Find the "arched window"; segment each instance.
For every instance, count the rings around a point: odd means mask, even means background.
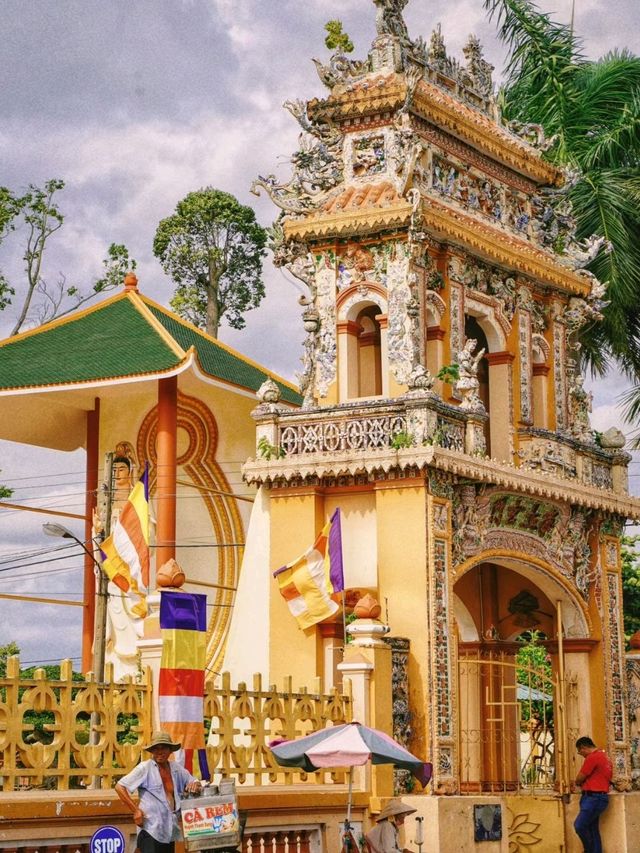
[[[377,317],[381,310],[375,305],[369,305],[361,310],[356,317],[354,333],[356,337],[354,354],[356,359],[357,371],[350,371],[350,377],[356,386],[349,388],[349,396],[358,398],[382,395],[381,338],[381,328]]]

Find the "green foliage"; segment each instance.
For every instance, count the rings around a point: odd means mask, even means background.
[[[12,304],[18,291],[22,301],[18,305],[17,320],[10,334],[19,333],[27,321],[43,323],[66,314],[100,294],[121,285],[128,265],[135,269],[135,261],[130,260],[125,246],[112,244],[104,261],[105,275],[97,280],[92,289],[84,295],[77,285],[68,285],[63,274],[53,283],[47,281],[43,274],[47,246],[51,238],[64,224],[64,216],[58,205],[57,196],[65,187],[64,180],[52,179],[39,186],[31,183],[21,197],[5,187],[0,187],[0,244],[10,234],[18,229],[23,236],[22,255],[25,265],[25,286],[17,290],[0,271],[0,311]]]
[[[640,536],[623,536],[621,546],[624,633],[626,642],[640,627],[640,554],[637,549],[640,540]]]
[[[327,33],[325,40],[325,46],[329,49],[341,54],[345,54],[353,52],[354,48],[354,44],[348,35],[343,29],[343,25],[342,21],[333,19],[327,22],[324,27]]]
[[[103,262],[104,272],[103,276],[96,281],[93,287],[93,292],[97,294],[122,286],[126,274],[130,271],[134,271],[137,266],[135,259],[130,258],[129,251],[125,245],[112,243],[107,250],[107,255]]]
[[[177,285],[171,305],[178,314],[217,338],[220,323],[224,316],[231,327],[241,330],[245,325],[243,313],[259,305],[265,293],[261,275],[268,232],[257,223],[253,209],[239,203],[231,194],[208,187],[189,194],[177,204],[175,213],[160,222],[155,234],[153,250],[163,269]]]
[[[459,380],[459,366],[456,362],[451,364],[442,366],[437,375],[438,379],[448,384],[452,384]]]
[[[516,679],[518,684],[531,691],[536,691],[549,696],[549,700],[528,698],[520,701],[520,707],[521,719],[526,722],[535,717],[546,729],[553,727],[552,679],[553,675],[551,663],[547,650],[540,642],[545,637],[540,632],[533,630],[523,633],[520,638],[523,644],[516,655]]]
[[[587,325],[580,333],[582,360],[596,373],[601,373],[615,360],[636,384],[628,396],[628,417],[635,420],[640,414],[640,242],[640,58],[625,50],[614,51],[594,62],[584,58],[581,43],[569,26],[557,23],[528,0],[484,0],[485,9],[498,20],[500,37],[509,50],[505,83],[500,98],[505,119],[542,124],[548,137],[555,136],[555,143],[545,156],[556,165],[577,169],[581,175],[569,194],[577,224],[577,238],[582,239],[594,234],[604,236],[612,245],[612,252],[601,252],[587,268],[608,285],[604,322]]]
[[[0,646],[0,678],[6,677],[7,667],[7,659],[12,656],[17,655],[21,652],[15,641],[11,641],[4,645]]]
[[[11,497],[14,491],[10,488],[0,484],[0,499],[3,499]],[[0,655],[1,651],[2,647],[0,647]]]
[[[286,454],[284,448],[275,446],[269,442],[265,435],[258,440],[257,447],[261,457],[267,460],[284,458]]]
[[[412,447],[414,443],[414,437],[406,431],[399,431],[393,435],[390,444],[391,447],[396,450],[408,448]]]

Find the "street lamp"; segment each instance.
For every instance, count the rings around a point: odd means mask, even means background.
[[[90,557],[98,570],[98,597],[94,633],[93,669],[98,682],[104,681],[106,632],[106,609],[108,582],[108,578],[103,571],[100,563],[84,542],[64,526],[58,523],[43,523],[42,528],[43,532],[49,536],[74,540]]]

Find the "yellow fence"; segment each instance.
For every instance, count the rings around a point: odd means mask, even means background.
[[[0,783],[4,791],[42,787],[63,790],[90,786],[109,787],[143,758],[142,748],[151,734],[153,702],[151,676],[148,669],[137,682],[113,683],[111,669],[107,667],[106,682],[98,684],[91,675],[85,680],[74,680],[70,661],[62,661],[59,680],[48,679],[44,669],[36,670],[32,678],[21,678],[19,658],[11,657],[7,662],[6,678],[0,678]],[[272,738],[293,738],[333,723],[345,722],[351,718],[351,699],[335,691],[325,696],[318,689],[293,691],[290,678],[285,683],[283,692],[272,686],[264,691],[259,676],[255,677],[252,691],[244,683],[232,689],[229,673],[224,673],[219,687],[208,682],[205,697],[205,724],[211,731],[207,756],[212,771],[255,785],[306,781],[307,773],[277,767],[267,746]],[[314,781],[342,781],[342,775],[323,771],[313,775]]]

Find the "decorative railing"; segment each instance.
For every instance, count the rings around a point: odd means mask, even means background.
[[[314,420],[283,426],[280,431],[279,445],[288,455],[306,453],[367,450],[388,448],[396,435],[407,432],[407,420],[403,414],[393,414],[367,417],[357,416],[326,420]]]
[[[210,767],[224,776],[235,777],[239,783],[247,783],[255,785],[309,782],[316,783],[343,781],[345,777],[342,771],[320,771],[308,774],[292,768],[283,768],[277,765],[268,746],[269,741],[277,738],[292,739],[325,727],[328,723],[337,724],[351,720],[351,696],[339,694],[335,689],[327,695],[320,692],[319,679],[314,693],[302,688],[294,693],[290,677],[285,680],[283,692],[277,691],[275,685],[263,691],[260,675],[255,675],[252,691],[242,683],[236,689],[232,688],[229,673],[223,673],[221,686],[215,688],[210,684],[205,695],[205,720],[212,720],[207,753]]]
[[[306,411],[279,411],[275,417],[273,412],[257,413],[259,438],[264,436],[280,455],[299,456],[307,454],[372,452],[413,445],[432,444],[465,452],[465,413],[434,398],[429,397],[422,400],[399,400],[365,401]]]
[[[520,465],[534,470],[541,471],[564,478],[575,479],[587,485],[606,490],[621,492],[627,492],[627,467],[630,457],[624,450],[603,448],[595,444],[589,445],[567,436],[545,430],[528,428],[520,431],[520,450],[518,454]]]
[[[6,677],[0,679],[0,786],[4,792],[38,787],[65,790],[93,786],[109,788],[140,761],[152,727],[152,687],[150,671],[146,670],[140,682],[113,683],[111,667],[107,667],[107,682],[98,684],[90,674],[86,680],[75,680],[70,661],[62,661],[59,680],[47,678],[44,668],[36,670],[32,678],[21,677],[19,658],[11,656],[8,660]],[[260,676],[255,676],[252,691],[244,683],[232,689],[229,673],[223,673],[219,687],[207,682],[205,697],[205,726],[210,729],[208,760],[211,771],[252,785],[344,781],[344,773],[323,771],[311,775],[277,766],[267,745],[274,738],[292,739],[328,725],[351,720],[351,698],[336,691],[322,695],[318,682],[312,691],[302,688],[294,692],[289,678],[280,692],[274,685],[263,691]]]

